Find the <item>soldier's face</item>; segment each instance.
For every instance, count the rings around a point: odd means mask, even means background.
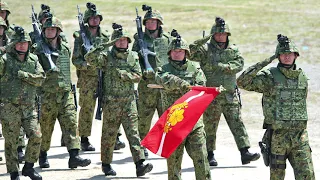
[[[19,42],[15,44],[15,47],[16,51],[25,52],[27,52],[29,44],[28,42]]]
[[[1,17],[5,20],[6,20],[7,12],[6,10],[0,10],[0,17]]]
[[[98,26],[100,25],[100,20],[101,22],[100,17],[101,16],[91,16],[88,21],[88,22],[90,26],[95,26],[93,27]]]
[[[172,60],[180,61],[184,60],[186,52],[184,49],[175,49],[170,51],[170,56]]]
[[[4,32],[4,28],[5,30],[4,26],[0,26],[0,35],[2,36]]]
[[[49,28],[45,28],[45,37],[51,39],[51,38],[55,38],[58,30],[57,29],[56,27],[47,27]]]
[[[280,62],[283,64],[288,65],[292,65],[297,56],[294,52],[290,52],[292,53],[288,53],[280,54]]]
[[[146,22],[146,23],[145,27],[149,30],[156,30],[158,25],[158,20],[156,19],[148,19]]]
[[[128,47],[128,38],[124,37],[121,38],[115,42],[115,46],[120,49],[127,49]]]
[[[214,34],[214,38],[216,42],[226,42],[227,40],[228,34],[225,32],[221,33],[216,33]]]

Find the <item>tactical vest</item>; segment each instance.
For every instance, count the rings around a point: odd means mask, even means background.
[[[234,74],[227,74],[223,72],[220,70],[213,68],[220,62],[226,64],[231,60],[235,59],[236,53],[235,55],[234,49],[228,47],[225,49],[220,49],[216,48],[213,44],[209,43],[207,43],[208,49],[207,55],[207,59],[204,64],[202,62],[201,67],[205,74],[207,79],[207,86],[210,87],[218,87],[221,85],[229,92],[233,92],[235,91],[236,83],[236,75]]]
[[[145,34],[144,35],[144,41],[145,41],[147,45],[149,50],[156,53],[156,56],[153,56],[149,55],[148,58],[150,64],[154,70],[158,67],[160,67],[165,64],[168,63],[167,58],[168,60],[168,55],[167,55],[169,43],[170,43],[169,35],[164,33],[158,38],[154,39]],[[144,68],[145,66],[143,60],[139,62],[142,69],[146,69]]]
[[[127,97],[134,94],[134,83],[130,81],[125,81],[121,80],[118,73],[116,69],[126,70],[130,72],[130,71],[136,64],[138,60],[133,54],[137,52],[129,51],[129,53],[127,59],[118,59],[111,54],[114,52],[106,52],[108,53],[106,63],[106,65],[103,70],[103,92],[104,98],[110,97],[111,96],[117,98]],[[136,57],[138,57],[137,54]]]
[[[34,105],[35,101],[36,93],[36,87],[18,78],[18,72],[19,70],[31,73],[32,74],[36,74],[37,64],[37,60],[34,55],[30,54],[26,61],[21,62],[16,58],[11,55],[12,54],[7,53],[6,55],[7,59],[5,59],[5,71],[3,75],[0,79],[0,101],[4,103],[9,102],[15,104],[30,105]]]
[[[294,79],[290,79],[285,77],[278,68],[269,68],[270,71],[273,77],[274,81],[274,85],[271,90],[271,94],[269,95],[264,94],[262,99],[263,105],[263,111],[265,118],[265,123],[273,125],[274,128],[290,128],[290,122],[295,121],[293,124],[298,122],[299,120],[302,124],[306,124],[302,121],[308,121],[306,102],[307,94],[307,88],[308,84],[307,82],[307,78],[303,72],[299,74],[298,78]]]
[[[40,59],[41,57],[40,62],[43,68],[46,73],[46,79],[42,86],[43,91],[51,93],[59,92],[64,91],[70,91],[71,89],[71,85],[70,64],[70,50],[68,46],[63,42],[61,44],[61,50],[54,51],[56,52],[54,53],[59,55],[58,56],[52,55],[51,56],[52,59],[54,63],[57,67],[59,71],[52,71],[49,62],[46,56],[42,53],[41,52]]]

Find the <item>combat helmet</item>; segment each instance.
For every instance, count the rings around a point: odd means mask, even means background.
[[[147,20],[150,19],[156,19],[161,23],[158,25],[163,25],[164,23],[164,19],[158,10],[152,10],[152,7],[150,6],[148,6],[144,4],[143,6],[142,4],[142,9],[143,11],[147,11],[143,19],[143,25],[145,25]]]
[[[210,34],[212,34],[212,35],[216,33],[223,33],[225,32],[229,35],[227,36],[231,36],[231,34],[230,29],[228,25],[223,18],[219,17],[216,17],[215,22],[216,23],[212,26]]]
[[[4,26],[4,29],[7,30],[7,25],[5,21],[4,22],[3,18],[0,18],[0,26]]]
[[[39,22],[42,22],[43,19],[48,18],[47,15],[47,13],[51,13],[52,14],[51,10],[49,6],[44,4],[41,4],[41,10],[38,15],[38,18]]]
[[[284,36],[280,34],[277,35],[278,44],[276,48],[276,50],[275,54],[278,59],[281,53],[282,54],[289,53],[293,52],[297,54],[298,57],[299,55],[299,51],[294,42],[290,40],[287,36]]]
[[[173,40],[169,43],[168,50],[167,54],[170,55],[170,51],[173,50],[178,49],[182,49],[186,51],[187,58],[188,57],[190,57],[190,51],[189,46],[185,40],[181,38],[182,37],[178,34],[177,30],[173,29],[171,33],[171,35],[173,38]]]
[[[60,20],[54,16],[51,16],[53,15],[49,13],[48,15],[48,19],[45,22],[42,27],[42,30],[46,29],[44,28],[52,27],[56,27],[62,32],[63,32],[63,28],[62,24]]]
[[[100,21],[104,20],[103,19],[103,18],[100,12],[97,10],[96,5],[90,2],[89,1],[86,5],[87,9],[84,14],[84,23],[88,23],[90,17],[94,16],[98,16],[100,17]]]
[[[112,27],[114,30],[111,36],[111,41],[114,43],[121,38],[124,37],[128,39],[128,43],[131,43],[131,39],[129,33],[125,30],[123,30],[122,26],[118,24],[114,23],[113,22]]]
[[[14,32],[12,36],[11,37],[11,42],[15,42],[14,44],[18,42],[27,42],[31,43],[31,39],[28,32],[24,30],[21,26],[15,26],[14,28]]]
[[[8,14],[7,15],[11,13],[8,5],[6,2],[0,1],[0,10],[3,10],[4,12],[4,10],[8,12]]]

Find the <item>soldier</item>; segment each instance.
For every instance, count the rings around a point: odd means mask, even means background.
[[[147,56],[150,64],[154,70],[159,67],[167,63],[167,51],[170,40],[170,35],[163,31],[162,27],[164,20],[162,16],[159,11],[155,10],[148,6],[143,5],[143,10],[147,10],[147,11],[143,19],[143,24],[145,27],[144,37],[143,41],[146,42],[149,50],[156,53],[156,56]],[[139,61],[142,68],[143,75],[138,87],[138,91],[141,96],[139,97],[138,102],[139,128],[139,133],[142,140],[150,130],[151,122],[156,108],[159,116],[163,113],[163,109],[161,105],[161,99],[160,90],[153,89],[147,88],[147,84],[155,84],[155,72],[148,70],[147,71],[143,62],[143,57],[139,54]],[[135,40],[133,44],[132,50],[137,52],[141,51],[138,42],[138,35],[135,33],[134,38]],[[148,155],[147,151],[144,147],[144,152],[147,157]]]
[[[250,91],[258,92],[263,94],[262,101],[262,106],[264,117],[263,129],[267,129],[262,142],[268,147],[268,154],[263,154],[265,160],[270,162],[265,162],[267,166],[270,166],[270,179],[275,180],[283,180],[285,176],[286,162],[286,158],[294,169],[295,179],[314,180],[315,177],[310,145],[309,144],[307,128],[307,121],[308,121],[306,100],[308,91],[308,79],[302,69],[298,69],[295,62],[299,55],[299,52],[294,42],[285,36],[278,34],[278,43],[275,54],[269,58],[250,67],[246,70],[238,77],[237,81],[240,87]],[[277,58],[279,61],[277,67],[272,67],[266,70],[261,70]]]
[[[121,25],[113,23],[113,31],[110,44],[113,46],[110,51],[101,47],[95,48],[85,55],[85,60],[92,65],[103,69],[104,73],[103,80],[103,90],[104,94],[103,99],[103,122],[101,142],[101,152],[102,170],[106,176],[110,175],[115,176],[116,172],[112,169],[111,165],[118,127],[122,124],[127,137],[134,162],[136,166],[136,173],[137,177],[142,176],[151,171],[153,167],[151,163],[143,164],[145,157],[140,143],[140,139],[138,131],[138,119],[137,110],[134,93],[134,83],[138,83],[141,78],[141,69],[138,60],[138,56],[136,52],[128,50],[128,44],[131,43],[131,39],[127,32],[123,30]]]
[[[161,91],[163,107],[167,109],[178,99],[189,90],[189,86],[199,85],[204,86],[206,82],[206,79],[203,72],[200,67],[199,63],[190,61],[188,59],[190,55],[188,44],[177,34],[176,38],[171,41],[168,51],[169,58],[168,59],[168,63],[157,69],[156,82],[164,87],[164,91]],[[191,132],[167,160],[168,174],[168,180],[181,180],[181,166],[184,148],[185,147],[194,164],[196,179],[199,180],[207,180],[211,179],[210,167],[207,158],[206,140],[202,115]]]
[[[13,33],[12,28],[11,30],[9,22],[8,17],[10,14],[11,13],[8,5],[6,2],[0,1],[0,17],[2,17],[5,22],[7,26],[7,35],[10,37]]]
[[[216,166],[218,165],[213,152],[216,148],[216,133],[222,112],[224,116],[236,142],[238,148],[241,154],[241,160],[243,165],[259,159],[260,155],[259,153],[250,153],[248,150],[250,146],[249,138],[241,117],[241,111],[240,113],[241,106],[237,97],[236,92],[237,85],[236,82],[236,73],[240,72],[243,68],[244,60],[236,46],[230,42],[228,37],[232,35],[231,34],[228,26],[222,18],[217,17],[209,35],[200,40],[195,41],[190,47],[192,56],[190,60],[199,61],[207,79],[207,86],[218,87],[222,85],[226,90],[219,94],[209,106],[204,114],[204,118],[205,130],[207,134],[207,139],[206,139],[208,154],[208,159],[211,166]],[[206,42],[210,39],[209,43]]]
[[[75,31],[73,35],[75,39],[74,43],[74,47],[72,59],[73,64],[76,66],[78,79],[77,85],[80,89],[79,103],[81,107],[79,115],[79,135],[81,138],[81,149],[84,151],[95,151],[95,148],[91,144],[87,138],[91,135],[92,123],[94,109],[96,102],[96,87],[98,87],[98,68],[91,66],[84,59],[84,55],[87,53],[85,48],[83,46],[83,41],[81,36],[80,31]],[[110,35],[107,30],[101,30],[100,23],[103,19],[103,17],[94,4],[90,3],[86,3],[87,8],[84,15],[83,20],[85,24],[85,35],[94,46],[98,46],[102,43],[106,43],[109,41]],[[118,134],[115,149],[125,148],[125,144],[119,140],[119,132]]]
[[[69,168],[76,168],[79,166],[83,167],[87,166],[92,162],[88,159],[84,159],[79,156],[80,142],[78,135],[76,112],[73,95],[71,91],[70,60],[71,51],[67,43],[61,40],[59,34],[63,29],[60,20],[55,17],[49,17],[42,27],[43,40],[35,45],[35,52],[38,57],[41,64],[46,73],[47,77],[42,87],[43,94],[42,95],[42,103],[40,124],[41,124],[43,134],[39,159],[39,164],[41,168],[49,168],[50,166],[47,157],[47,152],[50,148],[51,138],[55,123],[57,117],[60,124],[66,145],[69,152]],[[46,56],[45,52],[50,50],[44,48],[50,48],[52,54]]]
[[[17,154],[17,150],[20,127],[23,126],[29,138],[25,159],[25,164],[22,170],[22,175],[27,176],[34,180],[42,180],[42,178],[33,168],[34,164],[37,160],[39,155],[41,140],[41,134],[40,125],[37,119],[37,113],[35,110],[36,88],[42,84],[45,78],[44,72],[35,55],[30,53],[31,41],[28,34],[24,30],[22,27],[15,27],[15,32],[12,36],[11,43],[6,48],[6,53],[0,60],[0,102],[0,111],[2,122],[3,134],[5,138],[5,153],[7,170],[10,174],[11,180],[19,180],[19,166]]]

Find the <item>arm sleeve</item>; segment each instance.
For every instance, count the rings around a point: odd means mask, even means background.
[[[35,62],[37,63],[36,66],[37,70],[36,68],[36,72],[35,74],[27,72],[25,72],[25,75],[23,79],[22,77],[22,80],[30,84],[38,87],[41,86],[45,79],[45,74],[43,69],[39,62]]]
[[[169,72],[164,71],[163,68],[157,68],[155,79],[156,77],[156,80],[157,84],[161,85],[165,89],[171,90],[178,89],[183,85],[181,84],[188,84],[188,82],[174,75]]]

